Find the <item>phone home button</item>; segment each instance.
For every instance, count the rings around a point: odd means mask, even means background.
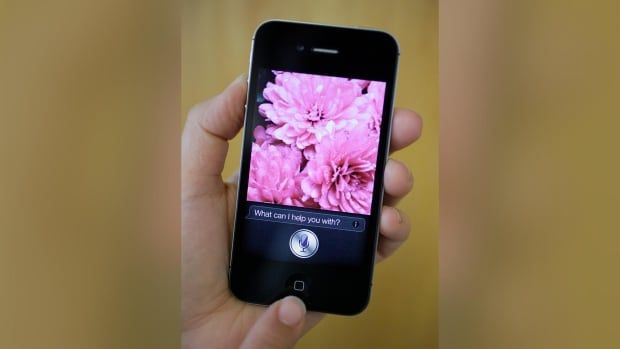
[[[293,289],[300,292],[304,291],[305,287],[305,285],[304,281],[299,280],[295,280],[293,284]]]
[[[296,273],[289,276],[286,281],[285,286],[285,293],[289,295],[294,295],[303,298],[307,296],[312,283],[310,279],[306,275],[302,273]]]

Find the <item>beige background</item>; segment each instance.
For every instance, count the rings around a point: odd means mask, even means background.
[[[368,311],[357,318],[329,317],[299,343],[301,348],[364,347],[436,348],[436,281],[437,5],[430,2],[312,2],[312,6],[286,3],[184,2],[183,102],[181,98],[180,14],[178,2],[109,0],[104,2],[69,0],[42,2],[0,1],[0,220],[0,348],[173,348],[179,346],[180,248],[179,186],[181,109],[216,92],[246,68],[251,32],[262,18],[279,17],[387,28],[399,38],[403,50],[397,100],[400,105],[417,108],[425,117],[425,134],[416,146],[395,156],[410,162],[418,179],[414,194],[400,206],[414,214],[413,238],[393,258],[377,268],[376,288]],[[620,178],[619,145],[620,27],[618,2],[441,0],[441,246],[440,343],[444,348],[617,348],[620,283],[618,278]]]
[[[417,110],[424,118],[424,135],[414,146],[394,154],[394,158],[404,161],[412,168],[416,181],[413,193],[400,203],[400,208],[412,216],[413,226],[411,237],[404,247],[376,269],[372,300],[367,310],[361,316],[351,317],[329,316],[300,341],[298,348],[339,347],[364,348],[431,348],[437,346],[437,267],[438,194],[437,161],[438,128],[437,7],[436,1],[314,1],[305,3],[288,1],[267,1],[255,2],[233,1],[186,1],[184,5],[182,27],[182,106],[184,116],[192,105],[217,93],[238,75],[247,72],[251,40],[254,29],[264,20],[275,18],[378,28],[391,32],[400,42],[401,54],[396,99],[396,105]],[[227,176],[238,166],[241,140],[239,136],[232,141],[225,171]]]
[[[618,219],[620,166],[618,160],[619,141],[620,41],[619,2],[548,1],[444,0],[440,2],[441,128],[440,161],[440,332],[441,348],[619,348],[618,325],[620,282],[618,275],[620,244]]]

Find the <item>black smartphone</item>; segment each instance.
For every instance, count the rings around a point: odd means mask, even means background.
[[[269,21],[260,25],[255,32],[252,44],[241,167],[229,275],[231,292],[239,299],[251,303],[266,305],[288,295],[295,295],[303,300],[308,310],[348,315],[361,313],[369,302],[383,191],[383,178],[390,138],[395,83],[399,53],[397,42],[392,36],[382,31],[282,21]]]

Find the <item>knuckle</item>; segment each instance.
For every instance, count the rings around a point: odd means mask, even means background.
[[[191,107],[189,111],[187,116],[188,120],[197,121],[199,122],[202,119],[209,109],[212,102],[212,98],[208,100],[204,101],[196,104]]]

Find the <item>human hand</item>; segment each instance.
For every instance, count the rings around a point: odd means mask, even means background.
[[[194,107],[190,112],[182,135],[182,337],[183,348],[201,348],[206,346],[216,348],[290,348],[307,331],[318,323],[324,315],[306,311],[303,302],[296,297],[290,296],[276,302],[267,308],[238,301],[229,291],[227,278],[231,235],[236,201],[236,176],[225,181],[221,178],[229,142],[243,126],[247,84],[243,77],[239,77],[219,95]],[[408,216],[395,207],[398,201],[412,190],[413,178],[408,168],[398,160],[388,159],[384,177],[385,196],[380,221],[380,232],[376,261],[381,261],[393,253],[405,240],[409,234],[410,222]],[[394,113],[390,152],[404,148],[419,138],[422,126],[421,118],[414,112],[406,109],[396,109]]]

